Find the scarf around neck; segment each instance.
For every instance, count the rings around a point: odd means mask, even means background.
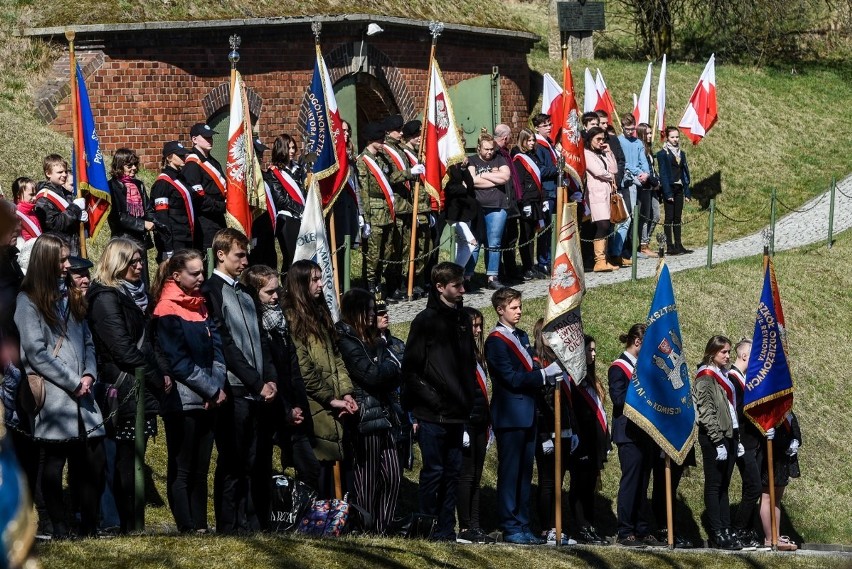
[[[125,186],[127,191],[127,195],[126,199],[127,203],[127,210],[130,215],[134,217],[144,217],[144,208],[140,191],[138,186],[133,178],[129,176],[123,176],[119,179]]]
[[[672,144],[667,141],[664,145],[664,150],[668,152],[672,157],[677,164],[679,164],[681,160],[681,151],[680,147],[673,146]]]
[[[137,305],[144,314],[147,310],[149,300],[145,286],[144,281],[140,279],[139,281],[135,283],[124,280],[119,281],[124,290],[133,300],[136,305]]]

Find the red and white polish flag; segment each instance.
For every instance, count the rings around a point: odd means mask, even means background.
[[[650,124],[650,99],[651,85],[652,63],[649,62],[647,72],[637,101],[635,93],[634,96],[634,105],[633,114],[637,124],[643,123]]]
[[[545,73],[543,79],[542,104],[542,112],[550,115],[554,127],[551,133],[551,143],[556,143],[559,137],[560,130],[559,125],[562,125],[564,113],[563,108],[563,89],[549,73]]]
[[[660,74],[657,89],[657,93],[655,119],[655,128],[660,134],[661,138],[664,138],[664,136],[666,125],[665,121],[666,101],[666,55],[664,54],[660,70]]]
[[[707,134],[717,121],[717,98],[715,74],[715,55],[712,55],[706,65],[697,85],[691,96],[684,115],[680,122],[679,126],[695,145]]]

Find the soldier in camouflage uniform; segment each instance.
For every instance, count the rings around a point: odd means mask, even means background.
[[[402,259],[408,259],[407,251],[410,245],[413,205],[413,195],[414,185],[419,176],[425,172],[425,167],[421,164],[411,165],[402,145],[402,131],[404,123],[401,115],[392,115],[385,120],[384,127],[387,132],[383,150],[393,168],[389,178],[396,196],[396,222],[401,235],[402,247]],[[398,273],[395,266],[392,276],[388,276],[388,291],[394,290],[390,285],[396,285],[396,291],[388,295],[388,300],[397,301],[407,298],[407,280],[402,280],[402,274],[407,274],[409,265],[405,264]],[[421,273],[426,261],[422,259],[415,264],[415,274]],[[428,231],[428,219],[424,214],[425,227]],[[416,252],[422,252],[423,248],[419,245]],[[423,204],[419,203],[418,211],[423,208]],[[419,294],[423,294],[423,289],[419,287]],[[418,298],[417,293],[412,298]],[[426,207],[427,214],[430,209]]]
[[[363,130],[367,145],[357,160],[358,176],[364,219],[363,235],[367,238],[365,253],[365,273],[369,290],[383,299],[382,268],[379,260],[399,261],[401,253],[401,237],[396,221],[395,203],[402,201],[400,197],[395,196],[389,177],[393,170],[390,160],[381,151],[385,133],[384,127],[376,123],[368,123]],[[399,267],[393,264],[389,267]]]

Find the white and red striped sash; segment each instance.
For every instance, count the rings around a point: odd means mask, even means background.
[[[19,210],[16,209],[16,214],[19,218],[23,226],[25,226],[31,238],[36,238],[41,235],[42,232],[40,226],[28,216]]]
[[[194,227],[195,219],[194,210],[192,202],[192,195],[189,189],[179,180],[174,179],[163,173],[158,176],[157,181],[164,181],[172,186],[177,192],[183,200],[186,210],[189,222],[190,234],[194,235]],[[157,203],[161,198],[155,199],[155,210],[162,210],[162,204]],[[168,200],[167,200],[165,209],[168,209]]]
[[[301,205],[305,205],[305,199],[303,194],[299,185],[289,172],[281,170],[272,165],[269,169],[292,199]]]
[[[603,433],[608,433],[608,422],[606,413],[599,395],[591,386],[585,384],[580,386],[575,386],[575,388],[581,397],[590,408],[595,410],[596,417]]]
[[[395,220],[394,193],[391,185],[389,181],[382,171],[375,159],[365,153],[361,157],[373,177],[377,182],[384,196],[389,208],[391,220]]]
[[[742,372],[737,368],[732,366],[728,372],[729,379],[733,374],[733,376],[739,384],[740,390],[744,392],[745,389],[746,379]]]
[[[736,404],[734,386],[729,378],[714,367],[702,365],[699,369],[696,375],[696,379],[706,376],[712,377],[722,388],[726,395],[727,400],[732,407],[736,408]]]
[[[517,337],[513,333],[503,326],[496,326],[489,335],[489,337],[494,337],[499,339],[506,343],[510,350],[514,353],[516,357],[523,365],[527,372],[534,370],[533,359]]]
[[[198,164],[208,175],[213,181],[224,197],[227,192],[227,188],[225,179],[221,172],[214,166],[210,162],[201,160],[196,154],[189,154],[184,162],[188,163],[192,162]]]
[[[541,146],[547,149],[551,156],[555,167],[558,163],[558,157],[556,152],[552,144],[545,138],[540,135],[536,134],[536,143]]]
[[[43,197],[52,203],[57,207],[60,212],[64,212],[69,207],[70,203],[60,194],[48,188],[44,188],[37,193],[36,198],[37,200]]]
[[[613,361],[611,365],[617,367],[622,370],[628,379],[629,380],[631,379],[634,371],[634,366],[628,361],[620,358]]]
[[[277,216],[278,212],[274,202],[271,189],[268,183],[264,180],[263,184],[266,197],[267,211],[272,223],[273,232],[275,231],[277,224]]]
[[[538,166],[531,157],[523,153],[518,153],[513,160],[520,163],[529,174],[533,180],[540,193],[542,192],[542,185],[540,168]]]

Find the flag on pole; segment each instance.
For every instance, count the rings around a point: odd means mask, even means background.
[[[559,138],[559,128],[563,122],[563,90],[556,81],[549,73],[545,73],[543,77],[542,106],[542,113],[548,114],[551,118],[554,126],[551,133],[551,142],[555,144]]]
[[[240,74],[236,72],[230,107],[226,170],[225,174],[227,186],[226,197],[226,221],[229,226],[239,230],[251,239],[251,228],[255,210],[265,211],[267,198],[259,162],[254,151],[253,136],[245,87]]]
[[[682,464],[694,443],[697,433],[696,417],[691,394],[689,369],[684,354],[677,307],[669,270],[665,262],[661,260],[657,278],[656,290],[648,315],[647,326],[638,357],[633,377],[628,385],[624,410],[624,414],[647,433],[678,465]]]
[[[563,70],[563,89],[561,95],[562,120],[560,124],[554,120],[554,125],[559,124],[559,140],[567,174],[571,182],[573,192],[582,191],[585,174],[585,156],[581,131],[581,115],[576,100],[573,81],[570,66],[566,60]]]
[[[652,63],[649,63],[641,91],[637,100],[634,93],[634,104],[633,115],[636,120],[636,124],[645,123],[650,125],[650,99],[652,72]]]
[[[772,259],[767,257],[763,289],[758,308],[752,347],[746,378],[743,406],[744,414],[763,432],[778,425],[792,408],[793,400],[793,383],[786,355],[786,332],[783,313]]]
[[[433,59],[431,63],[432,70],[427,98],[428,103],[427,118],[424,133],[424,164],[425,168],[424,181],[424,188],[434,202],[441,208],[443,201],[443,187],[447,169],[450,165],[461,162],[465,156],[464,146],[459,136],[451,101],[437,61]]]
[[[717,98],[715,72],[715,54],[711,56],[702,73],[698,83],[690,98],[684,115],[678,125],[696,146],[717,121]]]
[[[661,138],[664,138],[666,125],[665,121],[666,101],[666,55],[664,54],[660,70],[657,92],[654,125],[656,129],[660,134]]]
[[[84,78],[79,65],[76,66],[78,107],[76,110],[77,138],[74,142],[72,159],[75,190],[76,195],[85,197],[88,216],[88,233],[92,239],[96,236],[107,217],[111,204],[111,196],[105,168],[104,158],[100,148],[97,132]]]
[[[328,241],[320,197],[320,189],[315,176],[311,181],[306,197],[305,206],[297,239],[293,261],[307,259],[316,262],[321,268],[323,293],[335,323],[339,320],[340,314],[337,296],[334,283],[334,274],[332,260],[332,252]]]
[[[315,67],[308,95],[307,141],[305,147],[306,152],[317,155],[312,171],[319,184],[324,210],[329,210],[347,181],[348,175],[348,164],[346,156],[346,144],[342,129],[342,122],[330,78],[318,45],[317,44]]]
[[[585,67],[584,80],[584,98],[583,113],[596,111],[598,99],[598,95],[594,79],[589,69]]]
[[[575,383],[580,384],[586,375],[586,366],[585,345],[580,306],[585,290],[585,282],[577,216],[577,203],[570,202],[563,204],[558,232],[556,253],[551,276],[543,336]]]
[[[611,95],[606,85],[599,69],[596,70],[595,86],[597,93],[597,102],[594,110],[605,110],[609,116],[611,124],[620,124],[620,120],[616,113],[615,105]]]
[[[16,455],[11,443],[11,438],[3,427],[4,411],[0,405],[0,483],[0,534],[0,567],[7,568],[24,567],[35,540],[37,522],[28,491],[26,478],[18,463]]]

